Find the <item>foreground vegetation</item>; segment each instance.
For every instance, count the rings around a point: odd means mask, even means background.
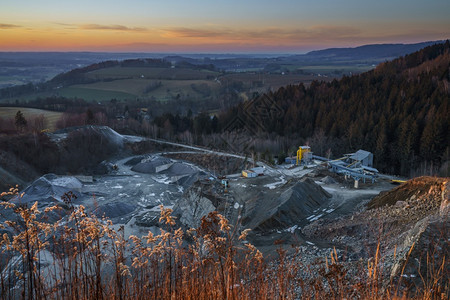
[[[447,266],[444,254],[441,268],[424,275],[424,285],[415,287],[409,290],[401,282],[403,272],[395,279],[383,279],[381,249],[377,249],[373,259],[351,276],[349,270],[338,259],[337,252],[331,252],[325,263],[314,266],[303,266],[300,254],[288,257],[283,249],[278,250],[279,258],[268,264],[257,249],[245,241],[248,231],[237,232],[224,217],[214,212],[203,218],[199,228],[184,231],[176,228],[176,220],[171,215],[171,210],[161,207],[161,232],[156,235],[150,232],[142,237],[126,236],[126,228],[116,226],[106,219],[100,219],[86,213],[82,206],[75,206],[76,198],[71,192],[63,196],[64,204],[38,210],[38,203],[28,206],[20,203],[21,196],[15,188],[0,197],[14,197],[17,204],[3,201],[2,217],[9,216],[2,222],[1,253],[0,295],[2,299],[24,298],[31,299],[245,299],[321,299],[388,299],[407,298],[430,299],[448,299],[449,287],[444,275]]]

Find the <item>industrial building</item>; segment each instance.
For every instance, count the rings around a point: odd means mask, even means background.
[[[357,152],[344,155],[347,157],[347,161],[352,165],[358,165],[362,166],[371,167],[373,166],[373,154],[370,152],[363,150],[358,150]]]
[[[311,148],[308,146],[299,146],[299,148],[295,157],[286,157],[285,159],[285,163],[292,164],[300,165],[304,164],[305,165],[312,162],[313,157],[313,153],[311,152]]]
[[[349,177],[353,178],[355,181],[355,188],[358,188],[361,178],[366,183],[366,179],[371,180],[372,184],[378,176],[379,171],[373,167],[373,153],[363,150],[358,150],[357,152],[349,154],[344,155],[344,157],[336,160],[326,160],[329,166],[331,171]]]
[[[378,176],[379,171],[373,167],[373,153],[360,149],[354,153],[346,154],[341,158],[333,160],[324,157],[313,155],[309,146],[300,146],[295,157],[286,157],[284,162],[288,164],[305,165],[312,163],[313,159],[324,162],[328,165],[330,171],[335,173],[344,175],[346,177],[353,178],[355,181],[355,188],[358,188],[360,179],[365,183],[367,179],[373,183]]]
[[[242,176],[244,177],[251,178],[264,175],[264,168],[262,167],[254,167],[254,168],[242,171]]]

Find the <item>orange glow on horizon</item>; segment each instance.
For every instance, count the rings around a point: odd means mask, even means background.
[[[214,50],[218,50],[222,49],[226,50],[245,48],[269,47],[273,45],[279,45],[281,39],[259,37],[254,39],[243,39],[242,37],[222,36],[203,36],[193,37],[183,36],[175,32],[156,31],[134,32],[125,32],[109,30],[81,30],[39,29],[13,28],[15,29],[0,30],[0,51],[88,51],[93,50],[104,51],[127,50],[131,51],[147,49],[151,51],[153,49],[157,51],[161,50],[166,51],[173,49],[179,51],[186,49],[204,48]],[[295,47],[288,39],[282,44]]]
[[[418,0],[386,1],[337,1],[333,0],[311,1],[302,0],[216,1],[191,0],[159,1],[130,0],[126,1],[90,0],[66,1],[44,0],[40,1],[22,0],[18,1],[3,1],[0,6],[0,51],[62,51],[181,52],[185,51],[194,52],[288,52],[295,53],[333,47],[348,47],[378,43],[410,43],[448,39],[450,24],[448,16],[450,5],[449,0],[422,1]]]
[[[206,26],[200,27],[171,27],[159,28],[131,27],[120,25],[83,24],[79,25],[59,24],[52,26],[41,25],[31,28],[24,26],[8,26],[0,23],[0,51],[64,51],[157,52],[209,51],[220,52],[245,51],[257,52],[272,51],[282,52],[286,50],[292,52],[298,51],[302,49],[314,49],[330,47],[341,47],[356,46],[369,43],[386,42],[386,37],[371,28],[356,28],[349,26],[334,26],[328,25],[316,26],[300,29],[294,27],[290,28],[250,28]],[[398,25],[396,30],[390,30],[393,41],[403,37],[403,41],[419,42],[425,40],[410,34],[405,34],[405,29]],[[435,35],[438,40],[440,35],[445,35],[445,33],[424,31],[423,36]]]

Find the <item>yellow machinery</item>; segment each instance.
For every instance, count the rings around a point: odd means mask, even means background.
[[[297,158],[296,163],[298,166],[300,162],[301,163],[302,158],[304,158],[306,153],[311,152],[311,150],[309,146],[300,146],[297,152]]]

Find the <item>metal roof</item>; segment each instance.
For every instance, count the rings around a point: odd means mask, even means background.
[[[263,174],[264,172],[264,168],[262,167],[256,167],[252,168],[249,170],[258,174]]]
[[[365,159],[366,158],[371,155],[371,152],[370,152],[363,150],[358,150],[357,152],[352,154],[349,158],[357,161],[361,161]]]

